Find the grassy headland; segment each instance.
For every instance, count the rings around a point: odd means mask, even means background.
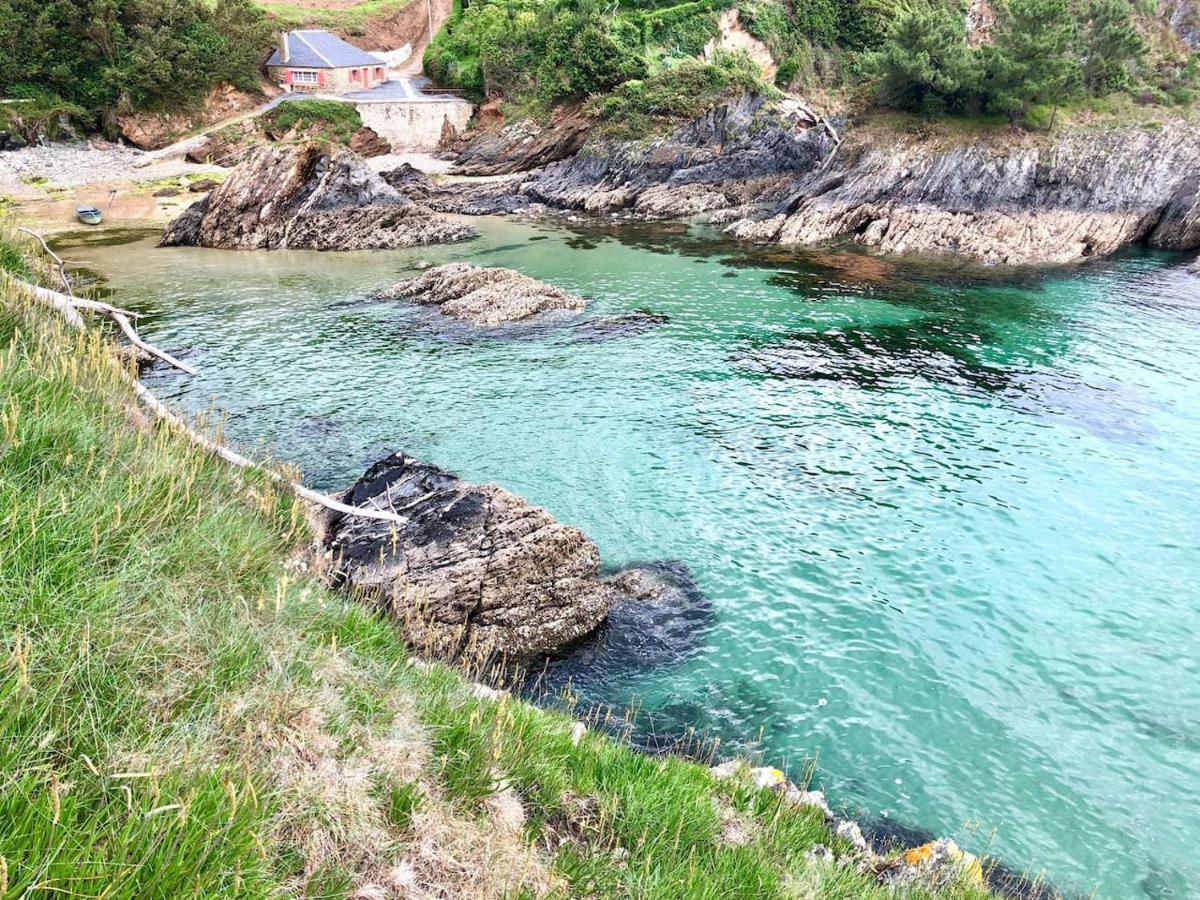
[[[308,571],[306,511],[263,475],[230,469],[139,411],[122,360],[99,330],[68,331],[5,278],[0,287],[0,827],[0,895],[25,896],[348,896],[406,896],[420,889],[440,896],[745,897],[888,897],[812,807],[795,807],[743,780],[716,781],[705,766],[677,758],[649,758],[598,731],[574,736],[571,718],[476,689],[456,671],[412,660],[387,620],[326,590]],[[39,277],[29,245],[0,234],[0,268],[24,279]],[[937,895],[981,899],[987,892],[964,875]],[[849,863],[812,861],[807,851],[823,843]]]

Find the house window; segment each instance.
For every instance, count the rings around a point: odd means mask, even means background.
[[[360,70],[354,68],[351,72],[351,81],[360,81]]]
[[[376,67],[375,72],[375,77],[379,79],[384,78],[384,67]]]
[[[294,70],[292,73],[292,82],[296,84],[317,84],[318,78],[316,71],[310,71]]]

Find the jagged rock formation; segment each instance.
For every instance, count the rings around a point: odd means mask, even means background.
[[[477,324],[488,326],[517,321],[554,310],[580,311],[587,305],[583,297],[531,278],[513,270],[501,268],[485,268],[465,263],[452,263],[429,269],[419,276],[373,293],[372,298],[378,300],[406,299],[424,305],[436,305],[443,314]]]
[[[555,650],[595,629],[618,601],[635,598],[642,582],[630,577],[618,584],[600,576],[598,548],[577,528],[556,522],[545,510],[533,506],[498,486],[470,484],[439,468],[396,453],[373,465],[344,495],[345,503],[395,511],[409,520],[398,528],[387,522],[338,516],[329,523],[324,543],[332,555],[334,582],[394,615],[412,645],[442,657],[478,657],[498,653],[521,658]]]
[[[834,146],[826,129],[817,127],[810,110],[795,102],[769,106],[761,98],[746,96],[718,107],[666,137],[649,143],[602,140],[590,144],[573,158],[548,166],[521,186],[522,194],[551,206],[604,214],[624,209],[648,218],[667,218],[730,209],[746,204],[783,199],[795,175],[816,168]]]
[[[350,150],[363,157],[367,158],[386,155],[392,152],[391,144],[372,128],[364,126],[353,134],[348,146]]]
[[[280,248],[334,250],[390,248],[467,240],[478,235],[473,227],[437,216],[398,193],[349,151],[311,143],[300,147],[264,146],[255,150],[218,189],[187,209],[166,228],[160,246],[191,245],[230,249],[269,249]]]
[[[1175,250],[1200,247],[1200,124],[1180,119],[1152,126],[1127,126],[1105,130],[1066,128],[1052,136],[997,133],[965,141],[931,138],[821,121],[804,105],[790,100],[774,105],[753,96],[725,103],[670,135],[648,143],[595,137],[571,157],[501,183],[466,186],[446,183],[433,189],[439,209],[470,213],[533,211],[543,207],[644,218],[702,217],[741,239],[763,243],[809,244],[848,239],[891,253],[954,253],[988,263],[1014,264],[1064,263],[1111,252],[1133,242]]]
[[[1195,0],[1159,0],[1158,7],[1159,15],[1166,20],[1171,29],[1190,50],[1200,50],[1200,7]]]
[[[587,118],[575,113],[562,112],[547,125],[542,125],[531,119],[524,119],[504,127],[488,129],[477,135],[459,151],[452,173],[459,175],[484,176],[509,174],[525,171],[574,155],[583,146],[592,124]]]
[[[480,182],[459,182],[439,183],[408,163],[403,163],[398,168],[381,173],[385,181],[406,197],[435,211],[464,215],[491,215],[521,211],[529,208],[531,201],[520,193],[521,176]]]
[[[1179,121],[1153,131],[1136,127],[1104,132],[1073,130],[1049,140],[1031,138],[935,148],[921,141],[892,142],[887,147],[864,143],[841,151],[828,170],[811,172],[797,181],[793,195],[781,206],[732,224],[727,231],[742,239],[789,244],[809,244],[850,236],[861,243],[894,253],[960,253],[992,264],[1061,263],[1112,252],[1125,244],[1143,242],[1161,248],[1190,249],[1200,244],[1200,127]]]

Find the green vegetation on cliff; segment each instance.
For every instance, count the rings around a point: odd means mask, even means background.
[[[135,111],[180,111],[195,106],[214,85],[224,81],[250,90],[257,86],[264,49],[272,44],[272,34],[264,13],[250,0],[41,0],[0,0],[0,97],[53,96],[80,110],[84,126],[109,125],[112,115]]]
[[[773,82],[781,88],[835,95],[841,104],[889,107],[928,115],[994,113],[1019,120],[1033,110],[1124,91],[1144,103],[1189,103],[1193,98],[1200,62],[1153,14],[1136,10],[1125,0],[992,0],[993,21],[980,20],[968,36],[966,9],[958,0],[797,0],[786,5],[775,0],[690,0],[680,3],[644,1],[611,6],[590,0],[457,0],[452,15],[425,53],[426,70],[436,81],[462,90],[475,99],[501,98],[518,111],[543,111],[562,103],[588,101],[592,113],[615,120],[693,114],[723,95],[745,90],[744,68],[716,58],[708,44],[720,36],[720,13],[736,6],[743,29],[767,46],[777,66]],[[678,81],[677,97],[664,97]]]
[[[4,272],[36,279],[31,244],[0,231],[0,771],[0,895],[142,897],[393,896],[416,888],[434,895],[708,898],[805,896],[886,898],[895,895],[855,866],[814,861],[806,854],[818,842],[845,854],[846,842],[829,834],[817,808],[792,806],[744,781],[716,781],[706,767],[680,759],[644,757],[595,730],[577,738],[570,718],[472,688],[457,672],[412,661],[388,621],[327,591],[308,573],[306,512],[261,473],[233,470],[143,415],[130,388],[126,366],[101,334],[70,332],[5,279]],[[967,874],[953,881],[938,896],[982,898]]]

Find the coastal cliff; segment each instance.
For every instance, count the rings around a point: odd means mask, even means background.
[[[575,154],[520,177],[489,185],[443,186],[442,195],[471,197],[467,205],[441,197],[442,208],[466,212],[503,212],[531,204],[595,214],[657,218],[700,216],[740,240],[798,246],[847,239],[890,253],[953,253],[996,265],[1063,263],[1111,253],[1131,243],[1181,251],[1200,247],[1200,124],[1180,118],[1163,123],[1094,129],[1067,127],[1051,135],[995,132],[972,138],[931,138],[839,120],[816,123],[806,107],[745,96],[724,104],[660,139],[641,142],[594,138]],[[481,202],[480,191],[490,191],[490,202]]]

